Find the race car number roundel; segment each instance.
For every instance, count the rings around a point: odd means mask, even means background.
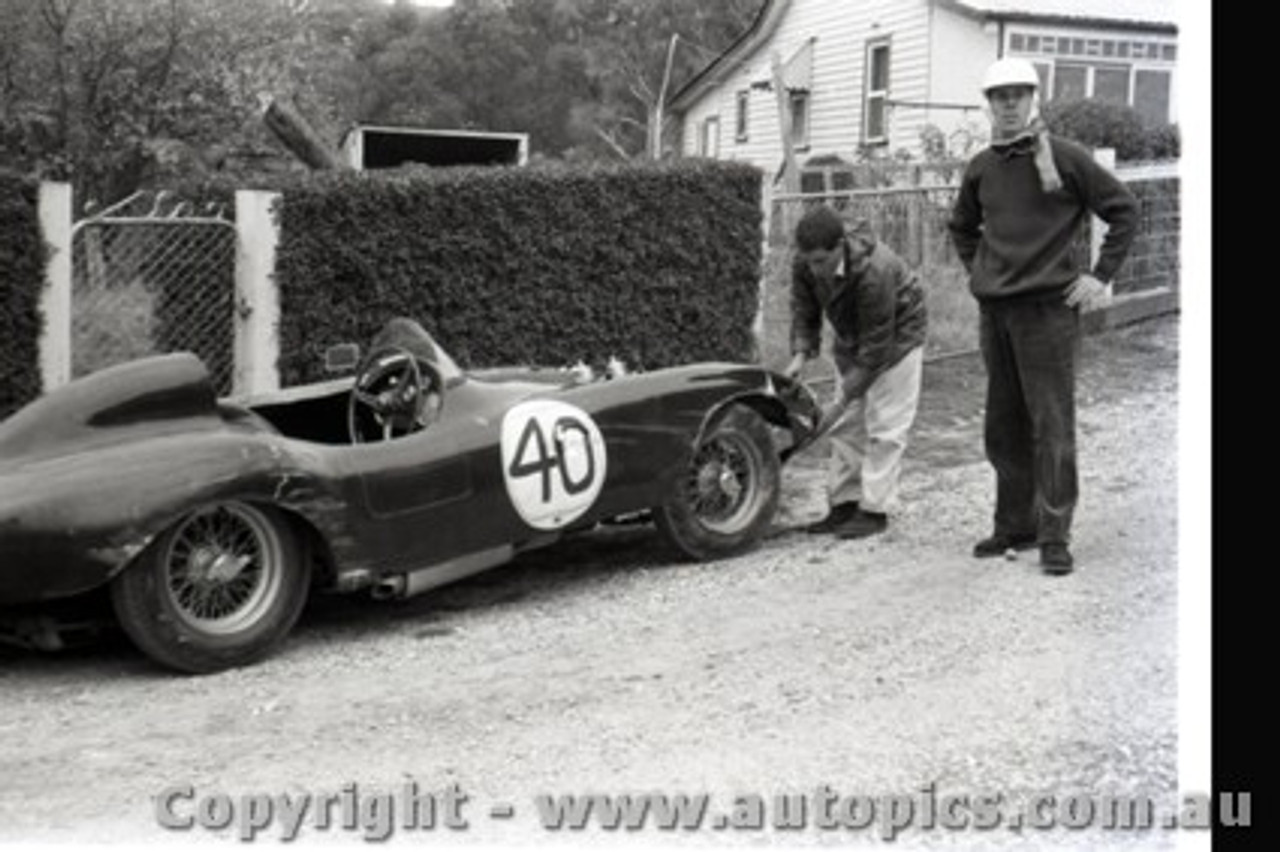
[[[596,500],[604,483],[607,462],[605,443],[598,427],[587,413],[567,403],[551,400],[531,400],[515,406],[504,415],[501,432],[501,453],[504,479],[509,496],[520,517],[532,528],[550,530],[565,526],[584,514]]]

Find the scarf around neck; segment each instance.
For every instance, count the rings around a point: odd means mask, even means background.
[[[1014,156],[1024,153],[1032,152],[1043,192],[1050,192],[1062,188],[1062,181],[1053,160],[1048,130],[1042,118],[1038,115],[1031,119],[1023,130],[1011,138],[991,142],[991,147],[1006,156]]]

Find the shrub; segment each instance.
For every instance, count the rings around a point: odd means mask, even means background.
[[[41,387],[39,363],[39,340],[43,325],[39,310],[39,301],[44,279],[47,255],[38,220],[38,185],[34,180],[0,169],[0,417],[5,417],[40,393]]]
[[[1180,135],[1179,128],[1175,125],[1163,125],[1148,130],[1148,157],[1155,160],[1163,160],[1178,159],[1180,155]]]
[[[322,176],[283,191],[280,214],[282,234],[277,256],[277,279],[281,295],[281,377],[286,385],[319,378],[322,350],[338,341],[366,341],[394,314],[416,317],[463,365],[603,363],[611,354],[645,370],[697,360],[747,360],[755,355],[751,328],[756,310],[761,257],[760,222],[761,173],[752,166],[708,161],[677,161],[673,163],[577,168],[553,165],[512,168],[408,168],[394,172]]]
[[[1117,161],[1175,158],[1178,153],[1178,128],[1168,125],[1146,127],[1138,113],[1130,107],[1096,100],[1051,101],[1043,110],[1043,118],[1052,132],[1092,148],[1114,148]]]

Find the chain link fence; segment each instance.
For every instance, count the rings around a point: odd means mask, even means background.
[[[974,349],[977,344],[977,307],[968,290],[966,275],[951,243],[946,224],[957,190],[956,186],[929,186],[774,196],[765,259],[765,277],[760,348],[763,361],[770,366],[781,366],[789,357],[790,308],[789,303],[793,249],[791,243],[796,223],[809,208],[823,203],[833,207],[849,220],[867,218],[879,239],[900,256],[918,273],[926,295],[929,324],[926,357],[933,358]],[[829,359],[830,329],[824,331],[824,358],[811,368],[817,376],[833,371]]]
[[[954,249],[947,226],[959,186],[952,184],[775,195],[772,202],[766,251],[760,353],[765,364],[779,368],[789,359],[790,301],[793,229],[805,211],[818,204],[829,204],[850,220],[866,218],[883,241],[917,271],[925,291],[929,322],[925,353],[927,360],[977,350],[978,308],[968,289],[968,277]],[[1130,296],[1162,290],[1172,291],[1175,300],[1179,284],[1180,194],[1175,165],[1155,170],[1118,171],[1139,200],[1141,211],[1139,233],[1115,281],[1115,294]],[[1076,242],[1077,267],[1090,267],[1090,228],[1085,226]],[[830,375],[835,370],[827,356],[811,368],[815,375]],[[829,352],[830,331],[824,332],[824,357]]]
[[[167,352],[190,351],[201,357],[211,372],[218,394],[230,393],[233,372],[235,231],[232,223],[219,217],[190,217],[171,213],[167,215],[105,215],[81,221],[74,228],[72,240],[73,272],[72,297],[72,372],[75,377],[138,357]]]

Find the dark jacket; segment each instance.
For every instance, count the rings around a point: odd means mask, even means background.
[[[961,260],[970,274],[971,292],[980,300],[1020,297],[1046,297],[1059,294],[1089,266],[1083,244],[1076,242],[1089,213],[1099,216],[1109,227],[1092,274],[1103,282],[1111,282],[1136,235],[1140,206],[1125,184],[1095,161],[1087,149],[1071,141],[1049,136],[1053,160],[1064,185],[1051,193],[1042,190],[1031,146],[1019,145],[1001,150],[990,147],[976,154],[967,166],[948,227]]]
[[[858,273],[837,275],[833,282],[825,283],[812,274],[798,253],[793,264],[791,298],[791,348],[793,353],[803,352],[812,358],[819,352],[822,318],[825,314],[834,331],[833,355],[840,374],[845,397],[851,399],[861,396],[878,375],[896,364],[913,349],[924,344],[927,324],[924,295],[917,276],[899,256],[878,240],[863,269]],[[845,269],[852,267],[846,243]]]

